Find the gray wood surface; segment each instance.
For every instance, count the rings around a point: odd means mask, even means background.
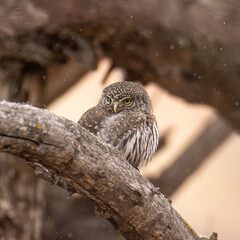
[[[49,172],[50,176],[61,179],[78,192],[87,196],[95,206],[97,215],[107,219],[128,239],[148,239],[181,240],[185,239],[192,240],[199,240],[200,238],[177,212],[172,207],[170,203],[153,185],[128,163],[121,153],[114,148],[105,144],[98,138],[79,126],[78,124],[64,118],[56,115],[47,110],[36,108],[29,105],[24,105],[2,101],[0,104],[0,151],[18,156],[30,162],[41,164]]]

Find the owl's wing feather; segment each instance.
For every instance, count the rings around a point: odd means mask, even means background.
[[[109,112],[102,108],[98,105],[94,107],[85,112],[81,117],[78,122],[81,126],[85,128],[91,132],[96,135],[99,130],[101,126],[102,121],[109,115]]]

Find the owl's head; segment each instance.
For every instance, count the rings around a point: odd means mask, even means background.
[[[118,112],[131,110],[132,111],[142,111],[148,113],[148,112],[152,112],[152,106],[150,98],[147,92],[140,84],[134,82],[126,81],[124,82],[118,82],[110,85],[106,87],[103,91],[102,96],[99,103],[102,107],[113,113],[118,113]]]

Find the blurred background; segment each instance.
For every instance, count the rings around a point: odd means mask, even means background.
[[[193,170],[191,166],[185,165],[181,173],[176,172],[176,174],[183,175],[188,175],[188,169],[192,170],[189,176],[174,192],[170,197],[174,207],[189,223],[199,234],[210,235],[213,230],[219,234],[219,239],[240,239],[238,228],[240,221],[240,209],[239,205],[240,197],[240,186],[239,188],[240,176],[239,172],[240,166],[240,137],[216,112],[213,108],[202,104],[191,104],[186,102],[182,99],[172,95],[156,84],[148,84],[146,88],[153,102],[153,107],[158,123],[159,130],[161,135],[164,139],[164,143],[148,166],[141,169],[141,173],[159,186],[161,179],[161,174],[170,166],[183,155],[183,158],[190,158],[188,164],[193,165],[196,157],[203,157],[197,169]],[[110,65],[110,59],[104,59],[99,64],[97,70],[87,74],[86,76],[60,97],[50,104],[48,108],[57,114],[77,122],[81,115],[90,108],[96,105],[101,95],[101,92],[104,87],[117,81],[122,81],[124,75],[121,69],[113,69],[106,82],[102,85],[102,81]],[[199,141],[196,149],[192,150],[190,155],[184,154],[186,150],[192,148],[192,145]],[[217,142],[210,149],[208,147],[212,142]],[[212,129],[215,125],[219,125],[216,129]],[[205,138],[200,137],[205,134]],[[220,125],[217,121],[221,121]],[[206,153],[198,153],[202,151]]]
[[[117,1],[51,0],[22,0],[14,1],[2,0],[0,10],[0,100],[24,102],[47,109],[76,122],[85,111],[97,104],[103,88],[112,83],[119,81],[137,81],[144,85],[151,97],[160,133],[160,142],[158,150],[153,159],[146,167],[140,169],[141,173],[160,189],[165,196],[171,199],[173,206],[198,234],[210,236],[212,232],[217,232],[220,240],[230,239],[235,240],[240,239],[238,228],[240,221],[240,80],[240,30],[240,3],[236,0],[175,1],[134,0],[127,3],[122,0]],[[34,176],[32,169],[15,157],[0,153],[0,201],[0,240],[31,239],[37,240],[44,239],[116,240],[124,239],[106,220],[95,217],[94,209],[83,196],[75,195],[69,197],[65,191]]]

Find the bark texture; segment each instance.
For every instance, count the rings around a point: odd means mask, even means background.
[[[236,129],[240,130],[240,101],[239,44],[240,40],[239,23],[239,2],[235,0],[226,1],[222,0],[205,1],[177,0],[170,1],[164,0],[120,1],[70,0],[0,0],[0,99],[23,102],[27,101],[34,105],[41,106],[50,102],[62,93],[88,71],[94,68],[101,57],[107,56],[113,59],[113,67],[118,66],[123,67],[126,71],[128,80],[145,82],[155,82],[174,94],[194,103],[204,103],[215,107]],[[3,161],[1,170],[3,175],[10,173],[12,168],[18,165],[13,162],[11,166]],[[1,214],[3,220],[10,218],[4,209]],[[11,191],[11,180],[2,178],[8,184]],[[34,185],[32,193],[37,192]],[[9,171],[3,171],[8,166]],[[22,192],[29,191],[23,188]],[[31,182],[32,177],[26,182]],[[14,202],[11,206],[17,206]]]
[[[94,204],[98,215],[107,219],[128,239],[165,239],[163,240],[201,239],[199,237],[172,207],[168,200],[146,179],[135,169],[129,164],[119,151],[112,147],[103,143],[102,141],[75,123],[61,117],[59,117],[48,111],[24,105],[9,103],[4,101],[0,103],[0,151],[13,154],[33,163],[42,165],[43,167],[39,174],[48,174],[56,181],[53,182],[68,185],[77,192],[85,194]],[[35,170],[39,173],[39,169]]]

